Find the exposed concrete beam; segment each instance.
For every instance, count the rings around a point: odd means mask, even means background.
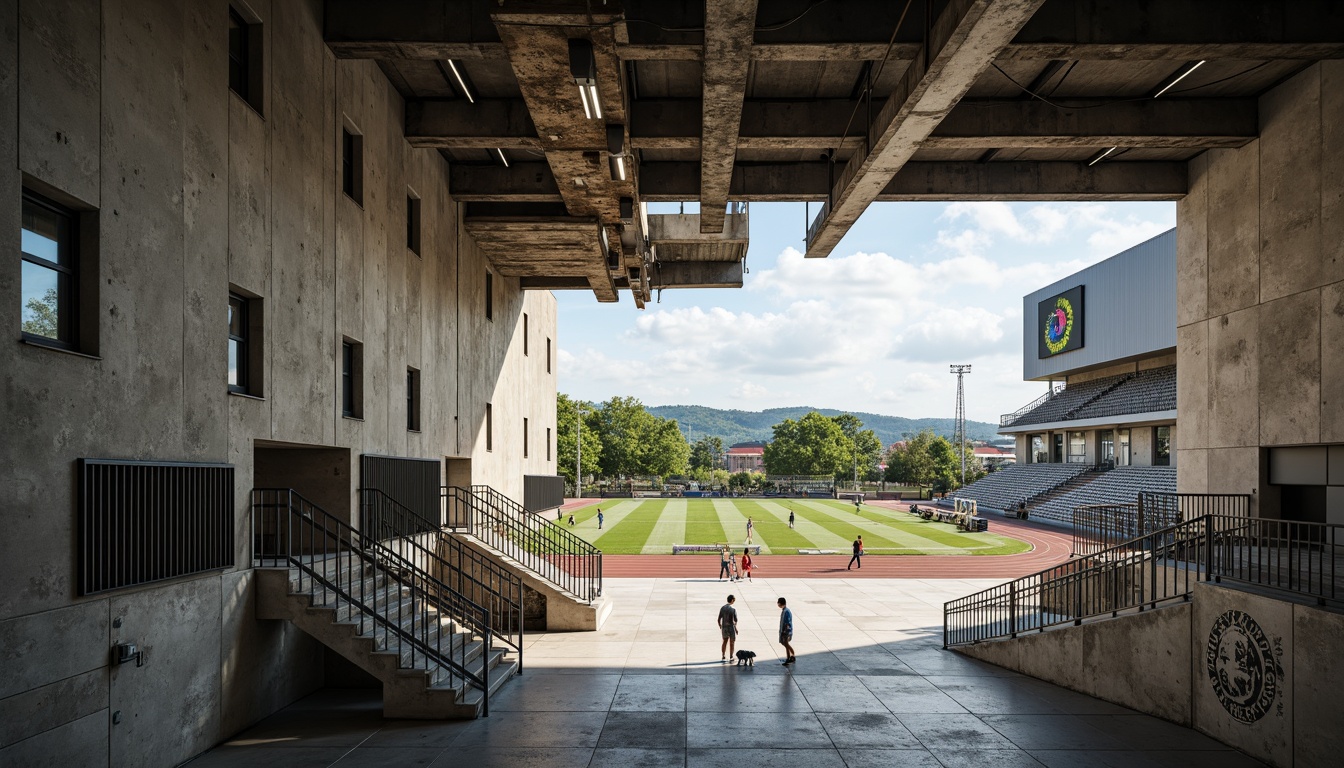
[[[412,146],[424,148],[469,148],[490,149],[498,147],[513,149],[540,149],[541,143],[525,102],[520,99],[479,99],[474,103],[461,99],[442,101],[408,101],[406,105],[406,139]]]
[[[660,262],[650,273],[651,286],[652,290],[680,288],[741,288],[743,284],[744,268],[743,261],[732,262]]]
[[[591,290],[591,284],[587,278],[575,276],[549,276],[545,277],[520,277],[520,288],[524,290]]]
[[[705,0],[704,57],[702,71],[701,157],[700,232],[713,233],[722,231],[740,127],[756,18],[757,0]]]
[[[449,192],[453,199],[462,202],[563,202],[549,165],[544,162],[515,162],[508,168],[498,165],[470,165],[455,163],[449,165]]]
[[[848,162],[830,198],[807,233],[807,257],[825,257],[919,147],[992,62],[994,58],[1045,0],[952,0],[931,29],[924,58],[913,61],[900,83],[883,107],[870,129],[874,135],[872,150],[855,154]]]
[[[1105,162],[1089,167],[1082,163],[1062,162],[1011,162],[989,163],[967,162],[911,162],[898,172],[877,197],[878,201],[955,200],[1169,200],[1182,198],[1187,192],[1186,162]],[[754,202],[793,201],[825,201],[829,185],[828,169],[824,162],[739,164],[735,169],[730,199]],[[641,179],[641,199],[651,202],[674,202],[693,199],[699,187],[698,164],[689,162],[644,163]]]
[[[1050,104],[1037,100],[1009,102],[963,102],[952,110],[921,147],[933,149],[974,149],[1040,147],[1103,147],[1214,148],[1243,146],[1258,136],[1258,110],[1256,100],[1172,99],[1118,101],[1096,107],[1105,100],[1063,100]]]

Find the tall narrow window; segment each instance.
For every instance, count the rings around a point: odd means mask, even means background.
[[[260,113],[260,103],[262,60],[262,25],[246,19],[238,9],[229,7],[228,63],[230,89]]]
[[[362,343],[345,338],[342,343],[341,360],[341,381],[342,415],[349,418],[362,418]]]
[[[528,331],[529,327],[528,317],[527,313],[524,313],[522,325],[523,331],[523,338],[522,343],[524,356],[529,355],[529,345],[528,341],[529,335]]]
[[[418,197],[408,193],[407,198],[406,216],[407,220],[407,248],[418,256],[421,252],[421,202]]]
[[[486,319],[493,320],[493,274],[488,271],[485,274],[485,313]]]
[[[263,393],[263,345],[262,340],[264,315],[262,299],[247,294],[240,289],[231,286],[228,298],[228,364],[227,383],[229,392],[260,397]]]
[[[493,451],[493,421],[492,404],[487,403],[485,407],[485,429],[486,451]]]
[[[546,340],[546,372],[551,374],[551,352],[552,342],[549,336]]]
[[[248,394],[248,381],[250,353],[249,344],[249,334],[248,299],[232,292],[229,296],[228,367],[228,389],[232,392]]]
[[[420,392],[421,386],[419,369],[408,368],[406,381],[407,413],[407,429],[411,431],[419,431],[421,422],[420,417]]]
[[[1170,426],[1160,426],[1154,428],[1154,445],[1153,464],[1156,466],[1170,466],[1171,430]]]
[[[21,328],[24,338],[62,348],[75,349],[79,347],[77,310],[79,303],[79,284],[77,242],[77,214],[39,195],[25,190],[23,194],[21,234]]]
[[[342,188],[345,194],[358,204],[362,205],[362,136],[347,127],[342,129]]]
[[[551,428],[547,426],[546,431],[546,460],[549,461],[551,460]]]
[[[529,432],[529,418],[523,418],[523,434],[522,439],[523,457],[527,458],[529,454],[528,432]]]

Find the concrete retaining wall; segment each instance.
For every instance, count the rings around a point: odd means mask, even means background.
[[[0,504],[5,532],[0,549],[0,765],[171,765],[188,758],[322,685],[324,657],[316,643],[285,622],[255,620],[247,505],[257,446],[310,446],[349,454],[332,466],[357,467],[358,453],[470,460],[472,478],[520,499],[523,474],[555,474],[543,437],[554,426],[555,373],[547,373],[546,341],[556,339],[555,302],[549,292],[520,292],[516,279],[494,276],[494,319],[484,318],[486,262],[462,228],[459,206],[448,197],[448,167],[442,155],[405,144],[402,100],[373,61],[337,61],[323,42],[321,0],[246,0],[264,25],[262,93],[255,109],[228,89],[228,3],[205,0],[25,0],[0,5],[0,123],[0,170],[0,252],[19,252],[20,191],[26,184],[96,211],[97,249],[84,254],[85,266],[98,271],[99,296],[86,311],[98,333],[94,358],[19,343],[20,269],[17,257],[0,264],[0,315],[9,338],[0,347]],[[227,462],[236,465],[236,564],[226,572],[85,598],[75,595],[75,461],[80,457]],[[226,392],[225,310],[231,285],[263,298],[265,384],[258,399]],[[339,354],[343,336],[364,344],[363,419],[341,417]],[[364,135],[362,206],[340,191],[340,128],[353,125]],[[421,429],[406,429],[406,367],[421,370]],[[405,247],[407,189],[422,198],[420,254]],[[147,651],[147,666],[109,666],[110,648],[118,641],[134,641]],[[358,472],[345,472],[328,498],[353,500]],[[494,405],[494,450],[485,451],[485,404]],[[530,457],[522,457],[523,418],[530,424]],[[520,330],[525,312],[532,339],[525,357]]]
[[[1193,728],[1277,767],[1331,765],[1344,750],[1344,720],[1336,700],[1344,675],[1337,658],[1338,638],[1344,635],[1344,614],[1214,585],[1198,584],[1191,602],[1087,624],[958,648],[958,652]]]

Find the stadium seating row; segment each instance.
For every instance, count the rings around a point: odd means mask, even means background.
[[[1071,523],[1073,510],[1078,507],[1087,505],[1131,503],[1135,502],[1139,493],[1144,491],[1172,493],[1176,492],[1176,471],[1174,467],[1152,466],[1127,466],[1100,473],[1094,479],[1030,509],[1032,518],[1041,518]]]
[[[1047,492],[1057,487],[1090,469],[1090,465],[1080,464],[1058,464],[1042,463],[1010,465],[960,489],[949,494],[949,498],[961,498],[974,499],[982,510],[986,509],[1002,511],[1016,508],[1019,503]]]
[[[1067,386],[1039,405],[1011,420],[1006,426],[1016,426],[1120,415],[1172,410],[1176,409],[1176,370],[1175,365],[1136,373],[1103,378]]]

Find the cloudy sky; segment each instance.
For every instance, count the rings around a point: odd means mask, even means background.
[[[1175,226],[1175,203],[881,203],[872,205],[827,260],[802,257],[805,215],[802,203],[752,204],[748,273],[743,289],[668,291],[640,312],[624,292],[618,305],[599,304],[589,292],[559,291],[559,391],[589,401],[632,394],[648,405],[692,404],[748,410],[801,405],[911,417],[953,416],[956,378],[947,371],[952,362],[975,366],[966,381],[967,418],[993,422],[1044,392],[1044,384],[1023,382],[1021,296]]]

